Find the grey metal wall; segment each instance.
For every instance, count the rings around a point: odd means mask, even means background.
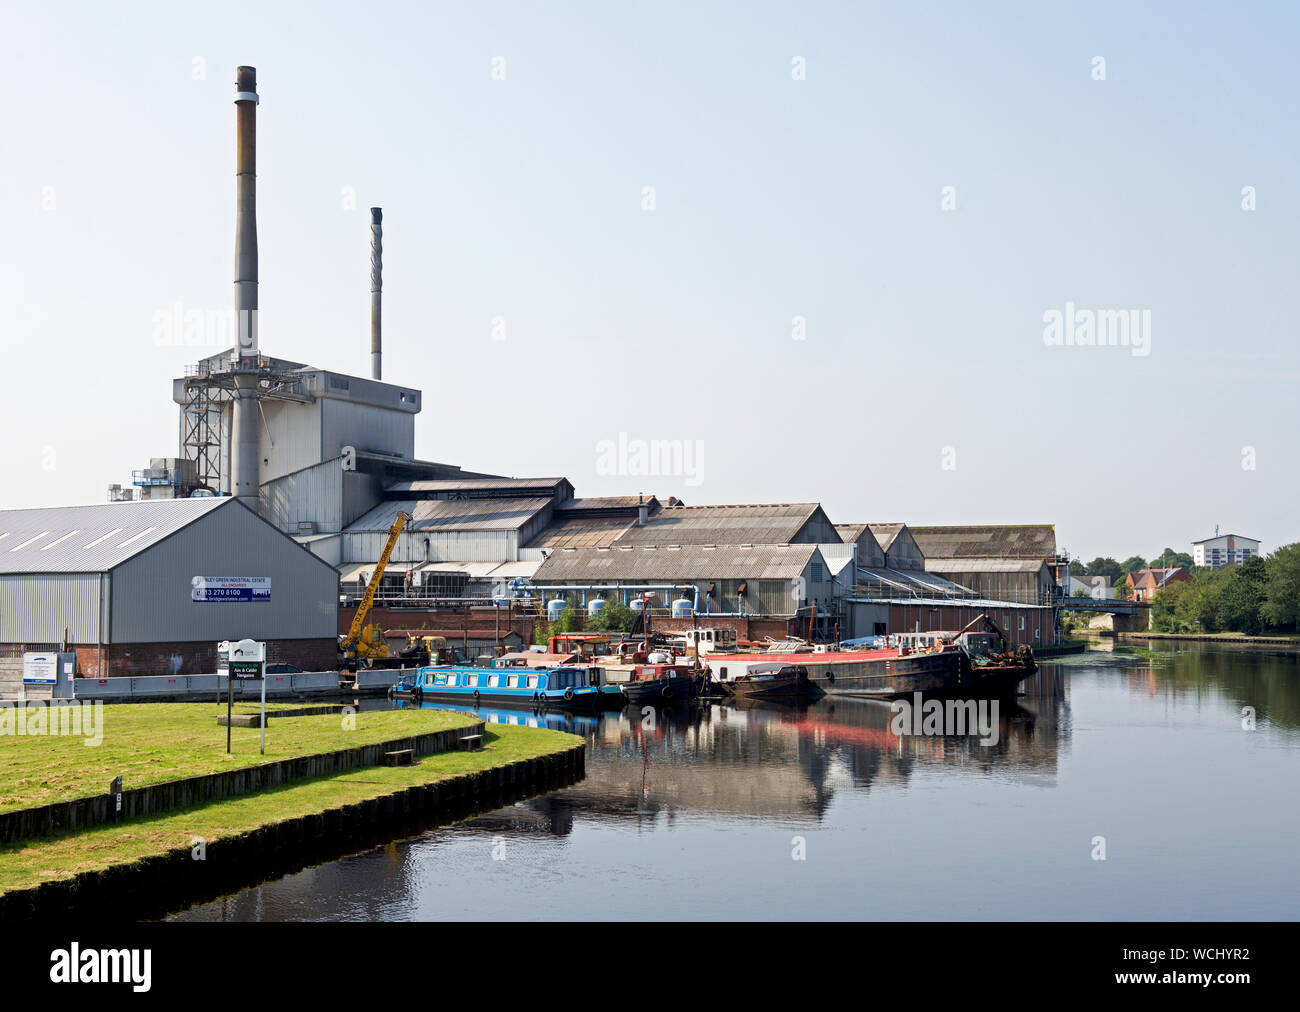
[[[401,410],[396,410],[339,399],[328,398],[319,402],[321,415],[319,438],[319,450],[323,458],[338,456],[344,446],[351,445],[358,450],[393,454],[410,460],[414,455],[414,414]]]
[[[886,564],[891,567],[902,570],[924,570],[924,555],[908,530],[904,528],[897,536],[886,553]]]
[[[394,548],[390,561],[397,563],[433,561],[476,562],[499,562],[516,561],[519,540],[516,531],[458,531],[442,533],[418,530],[403,532]],[[374,563],[379,557],[388,538],[387,532],[348,532],[343,534],[343,562]],[[427,558],[425,546],[426,537],[429,544]]]
[[[233,500],[113,570],[107,643],[142,643],[212,641],[235,638],[274,639],[334,638],[337,634],[338,572]],[[271,577],[271,601],[260,603],[193,603],[190,596],[193,576]]]
[[[263,484],[260,495],[264,517],[279,529],[297,535],[299,522],[308,521],[314,524],[316,533],[336,533],[382,501],[382,491],[374,477],[359,471],[343,471],[340,458],[336,457]]]
[[[261,456],[264,462],[260,463],[260,479],[263,483],[316,464],[322,460],[322,402],[307,403],[267,398],[259,402],[264,424],[259,424]]]
[[[53,643],[62,641],[66,627],[69,642],[87,644],[99,643],[99,633],[104,624],[102,612],[107,610],[109,591],[107,578],[103,582],[103,609],[101,609],[101,573],[45,573],[41,574],[6,574],[0,577],[0,643]]]

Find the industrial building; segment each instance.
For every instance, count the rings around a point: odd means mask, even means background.
[[[923,556],[926,571],[967,587],[981,597],[1028,605],[1053,604],[1069,587],[1068,560],[1057,552],[1055,533],[1053,525],[1028,525],[930,526],[912,528],[912,535]]]
[[[502,630],[499,616],[472,618],[473,603],[537,608],[559,595],[576,606],[599,594],[628,599],[654,589],[657,608],[686,596],[696,613],[765,629],[844,638],[888,631],[944,628],[975,606],[1037,606],[1053,596],[1055,545],[1004,534],[1009,528],[911,528],[902,522],[835,524],[817,502],[701,505],[653,495],[582,497],[565,476],[519,479],[416,458],[414,422],[424,403],[420,388],[382,380],[382,211],[370,209],[370,377],[361,377],[267,355],[259,343],[255,189],[256,74],[241,66],[237,81],[236,346],[190,365],[171,385],[179,414],[176,457],[156,457],[132,476],[134,488],[109,487],[122,521],[127,556],[79,563],[70,551],[65,572],[117,592],[68,628],[83,670],[212,670],[208,653],[217,639],[238,635],[270,639],[303,667],[333,667],[335,640],[371,580],[398,513],[410,515],[378,587],[374,620],[387,627],[460,630],[464,642],[528,633],[524,628]],[[180,574],[266,576],[277,589],[269,602],[174,611],[170,597],[151,622],[133,614],[125,599],[164,596]],[[6,611],[8,643],[58,644],[65,636],[40,605],[60,599],[49,586],[31,599],[20,624]],[[210,553],[220,526],[240,527],[266,554]],[[1039,643],[1052,623],[1030,612],[1005,612],[1010,628]],[[33,528],[75,530],[67,545],[79,544],[91,521],[66,517],[58,522],[32,518]],[[35,594],[40,577],[15,568],[13,593]],[[255,628],[228,629],[227,616],[258,614]],[[302,585],[300,606],[278,590]],[[175,569],[166,581],[154,567],[165,560]],[[139,510],[173,509],[157,522]],[[161,590],[144,591],[150,573]],[[50,563],[65,553],[51,545]]]
[[[76,653],[78,674],[88,676],[214,672],[217,644],[220,640],[248,638],[267,641],[269,660],[312,670],[332,669],[337,651],[338,572],[231,497],[204,497],[0,511],[0,680],[20,679],[22,653],[66,648]]]

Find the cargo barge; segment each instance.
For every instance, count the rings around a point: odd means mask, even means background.
[[[1021,682],[1037,671],[1032,651],[1027,645],[1009,650],[1006,637],[990,619],[982,615],[960,632],[895,634],[888,638],[888,645],[866,650],[850,650],[819,647],[808,651],[753,653],[709,653],[706,660],[713,680],[725,686],[749,675],[750,667],[763,662],[806,668],[808,682],[814,695],[902,698],[918,692],[931,696],[1004,697],[1015,695]],[[984,623],[991,632],[972,632],[972,627]]]

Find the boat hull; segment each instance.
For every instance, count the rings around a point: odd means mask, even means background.
[[[736,680],[728,686],[737,698],[770,698],[774,697],[795,698],[807,696],[814,691],[811,682],[807,677],[787,676],[772,677],[764,676],[747,676]]]
[[[1014,696],[1021,681],[1033,674],[1036,667],[1028,654],[1020,663],[980,667],[971,664],[966,654],[958,650],[900,655],[893,651],[858,655],[851,653],[790,655],[780,660],[807,667],[810,688],[815,695],[887,698],[911,697],[916,692],[931,696],[990,697]]]
[[[636,706],[648,705],[657,706],[674,705],[690,699],[694,692],[694,683],[690,677],[676,676],[675,677],[640,680],[621,683],[619,687],[624,698],[628,704]]]

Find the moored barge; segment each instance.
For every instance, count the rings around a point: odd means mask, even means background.
[[[820,648],[810,652],[709,654],[707,661],[714,681],[727,684],[748,673],[749,666],[762,662],[806,667],[810,686],[816,694],[888,698],[906,697],[918,692],[926,695],[972,697],[1003,697],[1015,695],[1021,682],[1037,670],[1032,651],[1027,645],[1008,650],[1005,634],[986,616],[981,616],[960,632],[934,632],[890,635],[888,646],[865,650],[841,650]],[[980,623],[986,624],[992,632],[971,632]]]

